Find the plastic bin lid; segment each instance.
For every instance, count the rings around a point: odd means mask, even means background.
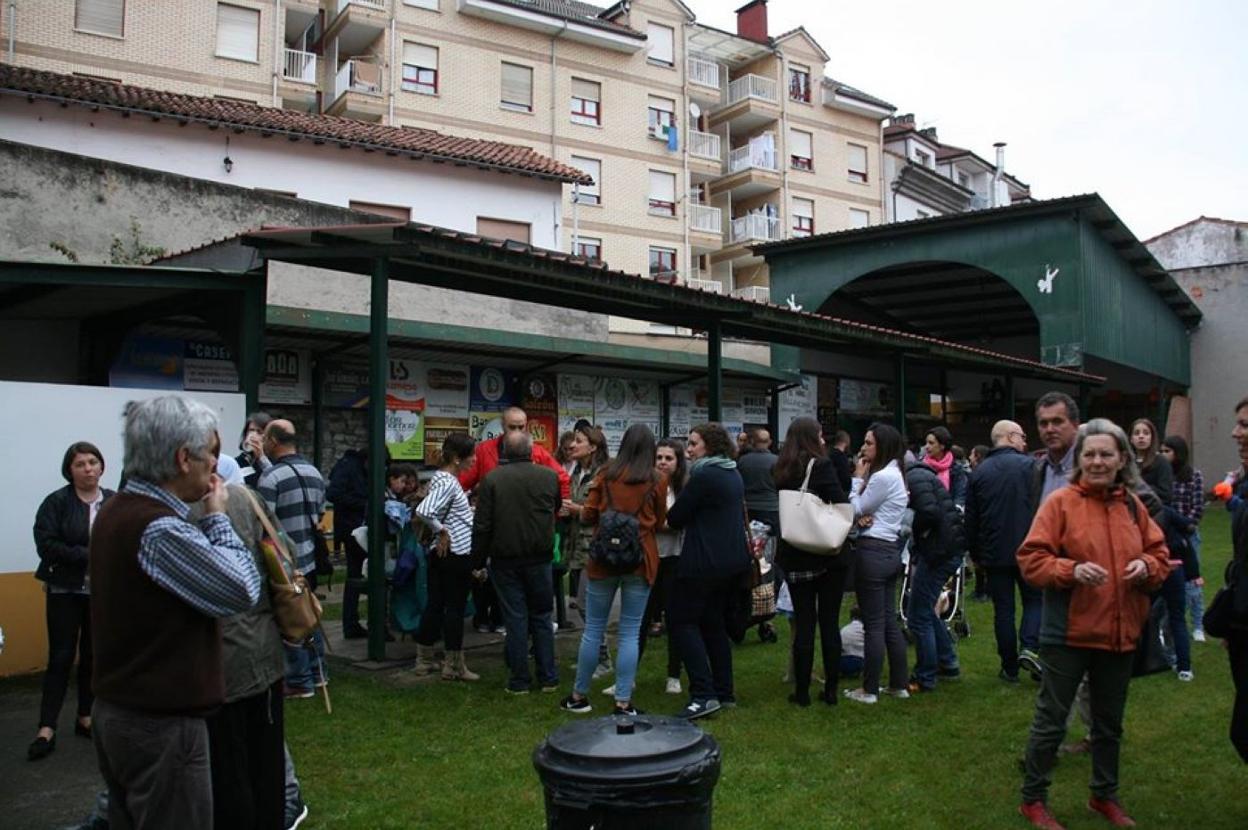
[[[547,740],[548,747],[566,757],[599,760],[624,759],[637,759],[672,755],[694,749],[707,737],[697,726],[682,719],[658,716],[639,715],[631,718],[615,716],[568,723],[551,734]]]

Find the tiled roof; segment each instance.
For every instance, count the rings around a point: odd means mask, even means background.
[[[829,77],[824,77],[823,85],[833,88],[835,92],[888,110],[896,110],[895,106],[888,102]]]
[[[421,128],[385,126],[346,118],[287,110],[238,101],[188,95],[70,75],[0,64],[0,94],[19,94],[202,123],[306,139],[482,168],[517,173],[561,182],[590,184],[593,179],[583,172],[527,148],[495,141],[461,138]]]
[[[491,0],[496,3],[559,18],[632,37],[645,38],[645,34],[626,26],[604,19],[600,16],[605,9],[577,0]]]

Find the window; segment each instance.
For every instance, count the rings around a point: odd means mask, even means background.
[[[249,61],[258,61],[259,28],[260,14],[258,10],[220,3],[217,9],[217,42],[216,55],[220,57]]]
[[[649,174],[649,189],[648,210],[651,215],[675,216],[675,199],[676,177],[673,173],[651,170]]]
[[[527,112],[532,112],[533,69],[529,67],[511,63],[503,62],[501,76],[501,104],[504,108]]]
[[[439,50],[435,47],[417,43],[405,42],[403,48],[402,82],[401,88],[405,91],[428,95],[436,95],[438,91],[438,68]]]
[[[651,246],[649,250],[649,274],[652,279],[657,279],[671,280],[677,276],[676,267],[676,249]]]
[[[848,181],[859,183],[867,183],[868,179],[867,154],[867,147],[849,143],[848,148],[849,157],[848,170]]]
[[[100,34],[122,37],[124,33],[124,18],[125,0],[76,0],[74,29]]]
[[[402,221],[410,221],[410,208],[401,206],[350,200],[348,207],[352,210],[385,216]]]
[[[506,220],[477,217],[477,234],[489,238],[515,241],[530,244],[530,224]]]
[[[601,203],[601,160],[575,156],[570,157],[572,166],[587,173],[594,179],[594,183],[589,185],[581,184],[574,192],[575,201],[579,204],[597,205]]]
[[[601,125],[601,85],[597,82],[575,78],[571,78],[571,121],[579,124],[596,125]]]
[[[675,126],[675,102],[670,99],[661,98],[656,96],[648,96],[648,128],[650,136],[666,140],[667,130]]]
[[[808,67],[797,65],[791,65],[789,69],[789,96],[791,100],[810,103],[811,99],[811,84],[810,71]]]
[[[920,149],[916,149],[914,155],[916,162],[920,165],[928,168],[932,167],[933,158],[931,154]]]
[[[814,233],[814,200],[795,197],[792,200],[791,211],[793,218],[792,237],[808,237]]]
[[[791,166],[795,169],[809,171],[813,169],[813,137],[811,133],[790,128],[789,135],[789,146]]]
[[[870,215],[868,211],[860,209],[849,208],[849,222],[851,228],[863,228],[870,226]]]
[[[575,255],[592,261],[601,261],[602,257],[602,239],[583,236],[578,236],[575,245]]]
[[[667,66],[674,66],[674,30],[670,27],[650,22],[647,27],[648,52],[647,57],[650,62]]]

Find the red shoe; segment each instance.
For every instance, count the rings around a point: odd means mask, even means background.
[[[1021,803],[1019,807],[1020,814],[1034,827],[1044,830],[1067,830],[1057,820],[1049,810],[1046,803],[1041,801]]]
[[[1088,800],[1088,809],[1103,816],[1113,827],[1136,827],[1136,822],[1127,814],[1116,800],[1108,799],[1100,799],[1093,797]]]

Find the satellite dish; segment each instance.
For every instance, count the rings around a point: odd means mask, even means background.
[[[695,102],[690,102],[689,111],[691,116],[696,119],[700,117],[701,111],[699,105]]]

